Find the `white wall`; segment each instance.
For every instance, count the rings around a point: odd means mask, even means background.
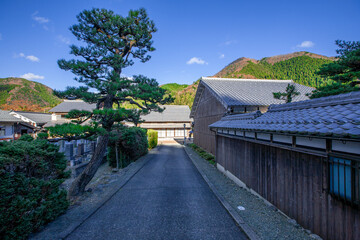
[[[5,135],[3,136],[0,135],[0,139],[9,138],[13,138],[13,123],[0,123],[0,127],[1,129],[5,128]]]

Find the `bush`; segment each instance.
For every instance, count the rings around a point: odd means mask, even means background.
[[[118,145],[118,155],[120,164],[119,165],[121,168],[126,166],[140,157],[144,155],[148,152],[148,142],[147,137],[146,130],[138,127],[132,127],[128,128],[122,128],[119,133],[119,134],[112,138],[109,144],[109,152],[108,157],[109,165],[116,168],[116,157],[115,146]]]
[[[31,140],[25,135],[23,139],[12,142],[0,142],[0,239],[24,239],[32,232],[36,230],[41,226],[53,220],[67,209],[69,204],[66,198],[67,194],[66,191],[59,188],[60,184],[68,177],[69,173],[64,171],[66,167],[66,161],[63,154],[58,152],[58,146],[49,143],[45,140]]]
[[[215,165],[215,156],[212,155],[196,145],[197,144],[192,143],[187,145],[189,146],[195,151],[203,158],[208,161],[209,161],[210,164]]]
[[[150,129],[147,132],[149,147],[149,149],[152,149],[156,147],[158,142],[158,132],[154,130]]]
[[[47,139],[49,137],[48,133],[44,132],[41,132],[37,134],[37,138],[40,139]]]
[[[23,141],[30,142],[34,140],[34,139],[31,135],[27,134],[25,134],[21,136],[18,140]]]

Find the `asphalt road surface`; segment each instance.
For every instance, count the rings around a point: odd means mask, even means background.
[[[159,148],[159,152],[119,191],[103,206],[65,239],[187,239],[247,239],[245,235],[236,224],[217,199],[188,157],[181,145],[164,145]]]

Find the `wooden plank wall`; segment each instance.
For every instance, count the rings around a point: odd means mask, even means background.
[[[205,88],[198,105],[196,113],[194,117],[194,143],[209,152],[215,155],[215,133],[211,131],[208,126],[213,123],[220,120],[226,111],[223,105],[211,94],[207,88]]]
[[[327,175],[327,166],[322,157],[275,147],[222,136],[216,136],[217,142],[216,158],[217,162],[251,188],[277,207],[304,227],[310,230],[325,239],[360,239],[360,211],[340,201],[335,199],[327,193],[328,186]]]

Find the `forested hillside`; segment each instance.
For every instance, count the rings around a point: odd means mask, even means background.
[[[52,89],[40,83],[31,81],[25,79],[19,78],[0,78],[0,109],[5,110],[9,110],[11,109],[19,111],[33,111],[42,112],[47,111],[61,102],[61,100],[54,95]]]
[[[172,95],[174,98],[174,102],[169,105],[188,105],[191,109],[195,96],[195,95],[199,81],[200,80],[198,80],[193,83],[194,84],[188,85],[185,84],[181,85],[174,83],[167,84],[160,86],[165,89],[166,89],[168,93]]]
[[[260,59],[260,61],[247,58],[240,58],[227,66],[214,76],[218,77],[239,78],[276,79],[291,79],[298,83],[313,87],[316,87],[326,80],[315,74],[322,65],[332,62],[335,59],[319,55],[306,52],[299,52],[291,54],[282,55]]]

